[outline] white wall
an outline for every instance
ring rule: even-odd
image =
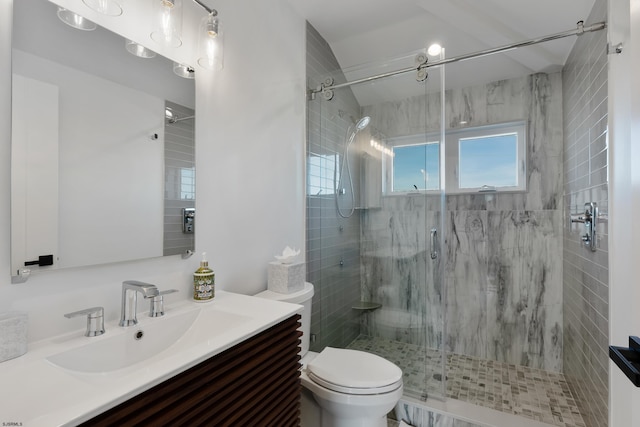
[[[197,252],[207,251],[210,264],[215,269],[218,288],[243,293],[253,293],[266,288],[266,265],[286,245],[304,248],[304,216],[305,54],[304,49],[305,23],[284,0],[265,2],[261,0],[223,0],[215,3],[225,27],[225,69],[219,74],[198,73],[196,102],[197,190],[198,225],[196,237]],[[0,130],[3,136],[0,141],[0,310],[19,309],[28,311],[30,316],[30,341],[65,331],[82,329],[85,322],[64,319],[62,313],[94,305],[104,305],[107,318],[114,319],[118,316],[121,281],[131,279],[153,282],[162,288],[178,288],[183,292],[169,296],[169,307],[172,298],[188,298],[190,274],[197,268],[199,255],[184,261],[178,256],[112,265],[64,270],[33,276],[26,284],[10,285],[9,259],[10,195],[10,45],[12,0],[0,0]],[[142,34],[146,29],[125,27],[119,30]],[[198,27],[190,21],[184,28]],[[126,2],[142,7],[144,2]]]
[[[609,226],[610,230],[610,307],[610,344],[627,347],[629,335],[640,335],[640,311],[637,306],[640,301],[640,283],[637,270],[640,257],[640,226],[636,217],[640,207],[640,144],[640,81],[636,78],[640,72],[640,0],[609,0],[609,42],[614,45],[623,44],[623,54],[610,56],[609,76],[610,176],[611,181]],[[609,425],[613,427],[640,426],[640,389],[635,387],[616,365],[610,362],[609,407]]]
[[[208,253],[210,263],[216,271],[216,282],[242,293],[256,293],[266,284],[266,265],[288,245],[304,250],[304,235],[305,201],[304,197],[305,103],[305,20],[296,17],[289,4],[285,0],[271,1],[255,0],[249,1],[223,0],[215,3],[225,24],[225,70],[213,79],[197,81],[196,95],[198,107],[196,154],[197,160],[197,208],[200,234],[196,236],[197,249]]]

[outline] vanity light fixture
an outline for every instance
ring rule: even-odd
[[[60,7],[58,7],[57,15],[60,20],[66,24],[74,28],[85,31],[92,31],[97,28],[97,24],[67,9]]]
[[[127,51],[132,54],[138,57],[147,59],[155,57],[156,53],[149,49],[129,39],[125,39],[125,46]]]
[[[175,74],[179,76],[184,78],[191,79],[195,78],[195,70],[191,67],[187,65],[174,62],[173,70]]]
[[[197,62],[200,67],[209,70],[219,70],[223,68],[223,35],[217,10],[212,9],[199,0],[192,0],[208,13],[201,21],[198,30],[198,55]],[[163,45],[176,48],[182,45],[182,0],[151,0],[153,7],[153,31],[150,36],[154,41]],[[192,78],[193,70],[188,74]],[[101,1],[99,0],[82,0],[86,1]],[[175,67],[174,72],[178,73]]]
[[[204,6],[210,13],[202,19],[199,29],[198,52],[198,57],[197,61],[200,66],[207,70],[221,70],[223,67],[223,38],[222,29],[218,17],[218,12],[215,10],[210,10]],[[194,0],[199,4],[199,2]]]
[[[153,30],[150,36],[156,42],[163,45],[176,48],[182,46],[182,41],[181,37],[182,31],[182,0],[151,0],[153,8]]]
[[[118,16],[122,15],[123,11],[121,5],[118,1],[114,0],[82,0],[84,4],[93,10],[99,13],[110,16]]]

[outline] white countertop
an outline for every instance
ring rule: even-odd
[[[118,327],[117,322],[105,322],[106,333],[99,337],[84,337],[82,330],[30,344],[27,353],[20,357],[0,363],[0,426],[44,427],[76,425],[89,419],[189,368],[245,340],[291,316],[302,311],[302,306],[221,291],[216,291],[215,300],[204,303],[185,301],[167,304],[165,311],[167,317],[196,309],[215,310],[245,317],[241,323],[211,326],[211,335],[203,339],[194,340],[189,330],[202,326],[196,319],[190,329],[174,344],[158,354],[126,368],[108,373],[80,373],[63,369],[45,360],[49,356],[130,330],[142,328],[157,319],[148,317],[144,312],[138,314],[139,325],[127,328]]]

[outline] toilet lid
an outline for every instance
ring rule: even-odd
[[[395,390],[402,385],[402,372],[400,368],[386,359],[367,352],[327,347],[307,364],[307,373],[309,378],[318,384],[335,391],[351,394],[378,394]]]

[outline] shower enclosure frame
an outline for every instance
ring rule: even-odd
[[[423,289],[423,293],[427,292],[425,286],[428,280],[430,287],[440,289],[439,294],[444,295],[447,293],[441,291],[443,288],[443,277],[440,266],[444,265],[443,260],[447,252],[432,246],[438,243],[435,239],[431,240],[430,237],[437,237],[431,230],[437,230],[438,241],[444,241],[443,226],[445,219],[442,214],[444,203],[444,189],[440,189],[438,197],[431,192],[423,192],[409,196],[415,201],[420,201],[417,206],[422,206],[423,212],[416,214],[417,219],[421,217],[424,222],[420,226],[420,231],[415,233],[421,235],[420,239],[423,243],[420,245],[421,249],[414,255],[409,256],[418,257],[413,260],[424,265],[421,267],[417,267],[417,271],[422,271],[425,275],[417,280],[422,283],[419,287]],[[308,127],[311,128],[318,126],[320,132],[325,132],[328,134],[334,135],[333,138],[344,139],[345,148],[349,147],[360,130],[366,128],[358,129],[357,124],[363,121],[367,115],[359,111],[353,111],[350,115],[343,111],[340,103],[345,102],[340,96],[347,96],[341,93],[337,93],[333,100],[326,99],[308,100],[319,105],[322,112],[318,125],[311,123],[315,119],[311,118]],[[424,377],[418,382],[426,383],[427,377],[436,382],[438,391],[434,392],[429,396],[444,400],[444,390],[446,390],[446,384],[444,348],[442,343],[446,341],[446,336],[445,321],[444,317],[439,317],[436,322],[429,321],[430,325],[431,342],[434,342],[430,346],[431,349],[437,348],[440,353],[438,359],[440,363],[435,365],[433,364],[422,363],[423,367],[419,370],[424,371]],[[430,135],[437,135],[440,139],[444,134],[444,84],[444,66],[440,66],[441,70],[433,74],[431,82],[428,78],[426,85],[435,85],[429,90],[433,93],[437,93],[438,101],[433,105],[437,105],[436,114],[435,118],[437,125],[428,129],[425,127],[420,133],[425,139]],[[346,326],[341,328],[343,331],[343,336],[349,334],[350,327],[348,323],[354,323],[354,318],[366,319],[364,320],[355,320],[359,323],[363,322],[369,326],[373,315],[380,305],[376,303],[375,298],[363,298],[360,294],[359,302],[345,309],[355,314],[349,321],[349,316],[343,321]],[[326,329],[330,329],[326,325],[334,324],[335,320],[323,321],[323,326],[319,329],[325,329],[321,334],[312,332],[312,350],[321,350],[327,341],[335,343],[324,336],[328,333]],[[429,340],[426,335],[427,326],[426,325],[427,321],[425,317],[415,324],[412,324],[412,328],[416,326],[424,331],[425,336],[418,340],[423,347],[418,353],[418,355],[426,354],[427,349],[425,343]],[[413,391],[408,384],[405,384],[405,390],[406,394],[419,399],[426,399],[427,396],[423,387],[414,387]],[[338,173],[334,173],[333,197],[337,200],[340,196],[341,187],[349,187],[350,185],[345,182],[340,180]],[[315,283],[318,293],[315,301],[322,301],[328,298],[334,298],[335,290],[326,291],[320,283]],[[334,268],[343,269],[351,267],[354,260],[347,257],[340,257],[334,260],[338,265]],[[347,151],[337,147],[334,151],[340,155],[340,165],[334,169],[334,172],[345,167],[344,161],[347,157]],[[336,201],[337,220],[346,220],[344,227],[346,231],[349,227],[349,215],[343,215],[339,210],[338,202]],[[362,209],[358,199],[353,206],[346,207],[353,207],[357,217],[366,215],[367,208]],[[317,191],[309,192],[308,199],[308,203],[315,203],[310,199],[318,199],[324,194],[322,190]],[[342,123],[347,127],[346,131],[341,131],[337,130],[338,125],[333,122]],[[336,280],[334,277],[323,277],[319,280],[332,282]],[[412,319],[421,313],[406,312],[405,314]],[[439,156],[438,163],[444,164],[444,150]],[[424,102],[426,108],[427,96],[426,92],[419,96]],[[437,205],[437,212],[432,211],[427,214],[427,204],[431,209]],[[379,196],[397,200],[398,195],[391,195],[383,196]],[[358,269],[362,269],[362,262],[359,254],[357,262],[359,265]],[[331,234],[334,231],[327,231],[327,240],[332,239]],[[316,302],[313,306],[315,311],[322,305]],[[359,294],[363,293],[362,285],[358,282]],[[421,56],[426,59],[426,53],[420,52],[417,57]],[[382,183],[383,177],[381,174],[378,178],[382,189]],[[434,312],[443,314],[445,312],[442,308]],[[309,156],[315,156],[319,157],[318,153],[308,153]],[[424,306],[428,305],[427,299],[419,305]],[[391,251],[403,250],[396,246],[396,249],[390,248]],[[438,305],[443,306],[444,300],[439,300]],[[321,107],[334,104],[334,107],[329,108]],[[314,279],[312,276],[308,279],[313,282],[319,279]],[[326,82],[332,80],[325,77],[322,79]],[[401,263],[408,262],[402,259],[397,261]],[[347,345],[349,340],[346,341],[339,345]],[[383,304],[386,307],[397,308],[393,305],[390,306]],[[412,79],[409,83],[416,84],[415,80]],[[405,344],[411,344],[412,340],[408,340]],[[315,223],[317,219],[311,218],[310,220]],[[406,244],[395,242],[403,247]],[[343,229],[343,225],[339,225],[338,228]],[[314,349],[314,341],[318,340]],[[440,173],[445,173],[441,167]],[[441,77],[437,80],[438,72]],[[359,228],[358,235],[362,232]],[[327,223],[332,222],[328,218]],[[309,268],[313,269],[312,265],[313,261]],[[437,254],[436,258],[431,255]],[[349,199],[348,194],[345,200]],[[333,273],[328,273],[327,276],[331,275]],[[329,284],[325,287],[332,287]],[[362,247],[359,242],[360,250]],[[317,332],[318,327],[314,328]],[[361,331],[360,326],[357,330]],[[425,86],[425,92],[428,86]],[[308,167],[312,167],[309,163]],[[345,212],[349,212],[348,208]],[[313,245],[308,244],[309,247]],[[445,176],[443,175],[440,180]]]
[[[579,36],[586,32],[598,31],[606,28],[606,22],[601,22],[585,27],[581,20],[576,29],[508,45],[446,59],[442,56],[439,60],[427,63],[418,61],[418,65],[351,81],[336,84],[333,79],[326,79],[313,89],[308,90],[308,101],[316,100],[316,94],[321,93],[325,101],[330,101],[334,96],[334,91],[351,86],[410,72],[419,72],[425,69],[435,67],[442,68],[441,81],[443,94],[442,99],[444,100],[445,75],[444,66],[451,63],[489,55],[536,44],[571,36]],[[442,310],[442,347],[443,355],[442,372],[443,394],[439,398],[446,399],[446,371],[444,345],[447,339],[447,325],[446,310]],[[445,141],[445,103],[441,102],[441,124],[440,129],[441,141]],[[440,164],[441,182],[444,182],[445,165],[444,164],[446,144],[441,144]],[[439,271],[443,289],[445,285],[443,266],[447,263],[445,258],[439,258]],[[438,226],[440,230],[446,230],[443,209]],[[445,193],[443,188],[440,194],[441,200],[441,206],[445,206]],[[446,250],[439,250],[439,257],[446,257]],[[446,289],[443,293],[442,305],[446,305]],[[441,237],[447,238],[441,233]]]

